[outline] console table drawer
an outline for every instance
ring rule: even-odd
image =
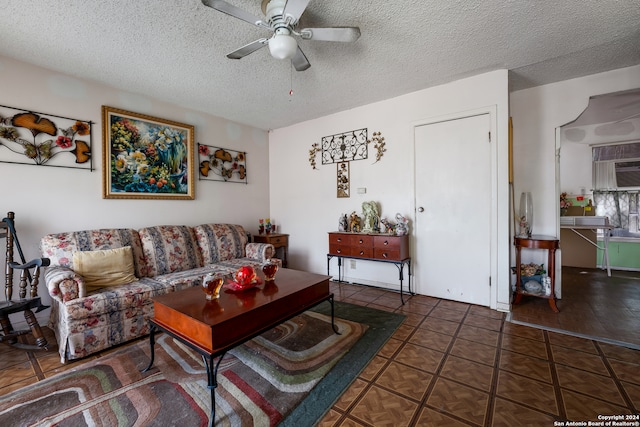
[[[351,244],[351,240],[352,236],[350,234],[330,233],[329,234],[329,244],[345,245],[347,246]]]
[[[358,257],[368,258],[372,258],[374,253],[374,251],[372,247],[352,247],[351,252],[351,256]]]
[[[329,248],[329,253],[335,255],[346,256],[350,256],[351,254],[351,247],[347,245],[344,244],[330,243]]]
[[[392,249],[380,248],[376,247],[374,250],[374,257],[372,257],[376,259],[389,260],[394,260],[399,261],[403,259],[401,256],[399,249]]]
[[[373,248],[373,236],[367,235],[354,235],[352,236],[351,237],[351,246],[355,248]]]
[[[377,248],[386,248],[394,250],[400,250],[401,241],[402,240],[395,236],[374,236],[374,246]]]

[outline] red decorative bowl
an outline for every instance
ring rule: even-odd
[[[233,291],[241,291],[245,290],[250,289],[261,284],[262,282],[258,276],[254,268],[250,266],[242,266],[235,272],[233,276],[234,280],[227,283],[227,288]]]

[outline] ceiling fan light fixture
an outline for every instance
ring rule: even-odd
[[[291,36],[286,34],[275,34],[269,41],[269,49],[272,56],[277,59],[288,59],[293,57],[297,51],[297,43],[295,39]]]

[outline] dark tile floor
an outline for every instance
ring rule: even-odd
[[[319,424],[323,427],[394,426],[514,426],[529,425],[552,426],[555,420],[594,421],[600,415],[639,414],[640,407],[640,351],[613,344],[507,322],[504,314],[483,307],[422,296],[414,296],[403,306],[397,293],[363,286],[333,283],[331,287],[337,300],[405,314],[407,318],[393,336],[333,406]],[[56,353],[25,353],[1,345],[0,350],[0,395],[28,385],[71,367],[75,364],[61,365]],[[520,307],[525,308],[538,303],[525,300]],[[547,300],[545,304],[544,318],[549,314]]]
[[[551,311],[547,300],[533,297],[525,298],[521,304],[512,306],[512,313],[506,318],[515,323],[546,328],[550,330],[561,330],[581,336],[616,344],[622,344],[640,350],[640,273],[612,270],[612,276],[608,277],[605,271],[597,269],[585,269],[570,267],[562,267],[562,299],[557,302],[560,312],[556,314]]]

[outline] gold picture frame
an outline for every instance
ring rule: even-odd
[[[191,200],[195,199],[194,152],[194,126],[173,121],[127,111],[103,105],[102,109],[103,143],[103,199],[170,199]]]

